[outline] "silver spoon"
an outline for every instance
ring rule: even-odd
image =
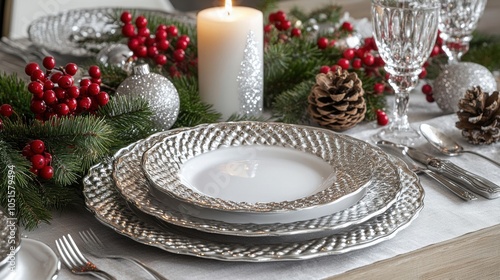
[[[437,149],[442,153],[449,156],[455,156],[459,155],[463,153],[468,153],[476,155],[481,157],[500,167],[500,163],[483,155],[473,151],[468,150],[464,150],[464,148],[436,128],[427,124],[420,124],[420,131],[431,145]]]

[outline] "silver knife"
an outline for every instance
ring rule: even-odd
[[[400,158],[407,164],[410,169],[417,174],[423,173],[427,175],[439,183],[453,193],[462,199],[466,201],[476,200],[477,198],[474,193],[470,192],[468,189],[464,188],[454,181],[425,167],[422,167],[420,163],[417,163],[406,154],[404,152],[405,149],[401,147],[394,143],[386,141],[380,141],[376,143],[376,144],[382,147],[388,147],[392,148],[387,150],[389,153]]]
[[[459,183],[470,190],[488,199],[492,199],[500,197],[500,187],[492,182],[476,174],[474,174],[466,170],[447,160],[436,158],[414,148],[399,145],[403,150],[404,153],[414,160],[427,166],[431,170]]]

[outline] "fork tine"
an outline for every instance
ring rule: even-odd
[[[73,240],[70,234],[67,235],[68,238],[65,237],[67,236],[63,236],[63,239],[67,246],[70,253],[75,259],[78,265],[83,265],[86,263],[88,263],[88,261],[82,254],[79,250],[77,246]]]
[[[74,264],[72,264],[72,259],[71,262],[69,261],[66,251],[65,253],[65,248],[62,243],[61,245],[61,240],[59,239],[55,240],[55,241],[57,249],[65,265],[70,269],[74,268]]]
[[[92,239],[93,240],[94,240],[96,244],[97,244],[104,248],[105,246],[98,237],[93,231],[94,230],[90,229],[88,231]]]

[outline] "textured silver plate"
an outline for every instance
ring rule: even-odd
[[[99,221],[123,235],[143,244],[160,248],[169,252],[217,260],[232,261],[260,262],[301,260],[343,253],[371,246],[391,238],[411,223],[418,215],[423,206],[424,192],[416,175],[407,169],[403,162],[398,161],[401,184],[403,185],[403,191],[395,204],[383,213],[361,224],[350,227],[329,236],[297,242],[279,242],[268,244],[254,244],[248,243],[242,238],[240,242],[218,241],[212,241],[211,234],[204,233],[192,234],[180,231],[144,218],[129,208],[127,204],[114,187],[111,176],[113,161],[108,160],[91,168],[88,175],[83,180],[84,188],[83,192],[85,196],[88,209],[93,212]]]
[[[360,190],[368,185],[372,177],[372,162],[362,147],[329,130],[306,126],[267,122],[231,122],[202,125],[181,131],[164,139],[144,153],[142,165],[145,174],[152,186],[170,196],[188,204],[221,211],[251,213],[267,213],[302,212],[295,215],[314,210],[314,208],[330,206],[347,196]],[[181,179],[181,167],[192,159],[230,147],[250,147],[256,150],[262,146],[285,148],[316,157],[330,165],[331,170],[335,170],[340,174],[334,182],[318,192],[291,200],[280,199],[268,202],[254,202],[230,200],[214,195],[208,195],[185,184]],[[218,189],[229,188],[217,185]],[[206,176],[207,182],[211,176]],[[288,194],[281,192],[282,195]]]
[[[168,223],[211,233],[241,236],[280,236],[304,234],[313,234],[333,232],[354,224],[358,224],[372,217],[381,213],[394,204],[401,191],[403,186],[400,180],[397,165],[389,159],[387,154],[367,143],[345,136],[338,136],[359,145],[366,151],[366,155],[373,160],[373,174],[372,183],[368,186],[365,196],[354,205],[344,210],[322,217],[305,221],[290,223],[260,224],[246,224],[226,223],[214,220],[201,219],[189,214],[195,208],[183,209],[177,209],[171,205],[166,205],[159,201],[150,191],[147,180],[141,170],[140,164],[143,153],[156,143],[180,130],[171,130],[155,134],[137,143],[120,150],[115,156],[113,175],[116,187],[123,197],[141,211],[158,218]]]
[[[71,55],[79,57],[92,56],[93,54],[90,49],[100,50],[112,42],[106,42],[106,36],[112,35],[116,36],[120,34],[121,29],[112,18],[120,15],[122,11],[128,10],[138,15],[142,14],[147,16],[154,15],[163,17],[167,19],[185,23],[194,24],[195,19],[189,15],[167,13],[158,11],[119,8],[102,8],[98,9],[81,9],[65,11],[56,15],[51,15],[38,18],[31,23],[28,29],[28,35],[30,40],[34,45],[65,55]],[[86,48],[82,47],[82,41],[86,40]],[[99,39],[103,43],[98,43]]]

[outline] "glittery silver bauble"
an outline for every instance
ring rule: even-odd
[[[180,103],[178,93],[173,84],[165,77],[159,74],[151,73],[148,64],[144,64],[133,67],[133,75],[128,77],[121,83],[117,89],[117,94],[135,97],[140,97],[148,101],[150,107],[153,112],[153,122],[155,123],[155,127],[160,130],[167,130],[174,124],[178,116]]]
[[[480,86],[484,92],[492,92],[498,89],[495,78],[489,70],[483,66],[475,63],[465,62],[461,62],[448,65],[435,80],[433,86],[433,96],[437,104],[444,112],[449,113],[458,112],[458,102],[464,95],[467,90],[475,86]]]
[[[127,45],[121,44],[113,44],[104,48],[98,53],[96,57],[98,61],[107,66],[115,66],[123,68],[127,62],[127,59],[131,57],[133,53]]]

